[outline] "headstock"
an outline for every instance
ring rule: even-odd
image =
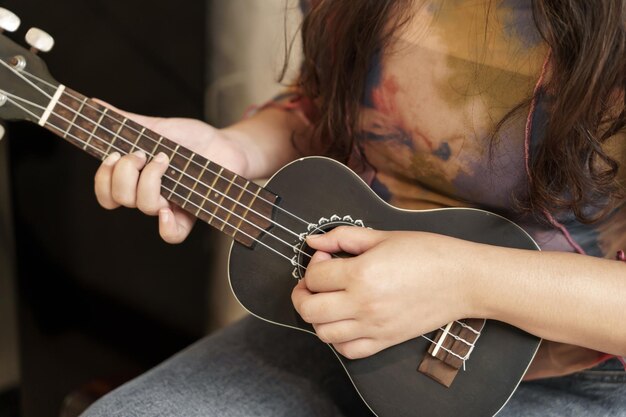
[[[19,18],[5,8],[0,8],[0,120],[27,120],[35,123],[39,121],[56,90],[59,84],[50,74],[43,60],[36,55],[40,51],[46,52],[50,50],[54,43],[53,38],[39,29],[33,28],[26,34],[26,39],[31,48],[27,49],[9,39],[3,32],[16,30],[20,23]]]

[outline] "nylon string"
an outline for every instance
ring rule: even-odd
[[[312,224],[312,222],[307,221],[294,214],[271,202],[264,198],[259,196],[258,199],[264,201],[297,220],[307,225]],[[177,155],[181,157],[186,161],[190,161],[199,167],[204,169],[204,167],[192,159],[188,158],[165,145],[161,145],[167,149],[173,151],[173,155]],[[34,75],[24,71],[24,75],[27,75],[47,85],[52,88],[58,88],[58,87]],[[96,111],[98,115],[102,115],[105,112],[87,102],[86,107]],[[142,132],[130,126],[127,126],[128,129],[134,132],[144,136],[154,142],[157,142],[155,140],[142,134]],[[64,94],[78,101],[82,101],[81,99],[73,95],[69,92],[65,91]],[[209,169],[206,170],[223,179],[229,180],[217,172]],[[115,118],[105,113],[105,117],[114,121],[118,122]],[[80,116],[93,123],[93,121],[87,118],[83,115],[79,113]],[[255,195],[252,191],[245,189],[244,192]],[[59,103],[70,110],[75,111],[63,103]],[[52,98],[50,95],[42,91],[48,98]],[[233,184],[240,188],[244,188],[237,184]],[[316,228],[317,231],[324,232],[318,228]],[[103,125],[102,129],[106,129]]]
[[[238,229],[231,224],[223,220],[216,216],[214,216],[224,223],[236,230],[238,230],[249,238],[265,247],[288,261],[293,265],[301,268],[306,271],[307,268],[298,263],[294,264],[292,259],[272,247],[242,231]],[[463,357],[454,352],[449,349],[442,346],[441,349],[464,362],[469,358],[471,351]],[[90,144],[83,141],[79,138],[71,134],[67,134],[74,139],[90,147],[104,155],[103,151]],[[10,98],[9,101],[14,105],[32,116],[36,118],[37,115],[28,110]],[[449,335],[468,345],[472,350],[475,345],[455,335]],[[436,345],[436,342],[424,335],[420,335],[418,336]],[[162,187],[166,190],[183,199],[183,197],[163,185]],[[469,326],[458,321],[454,321],[460,324],[478,334],[481,332],[477,332]],[[191,203],[201,210],[209,214],[208,211],[192,202]],[[56,129],[61,130],[60,127],[56,126],[51,123],[47,123]],[[444,330],[444,327],[439,327],[439,330]],[[120,152],[119,148],[115,148]],[[96,139],[99,139],[95,136]]]
[[[259,243],[278,255],[289,261],[292,265],[297,266],[305,270],[306,268],[272,247],[251,236],[245,232],[206,210],[202,207],[189,200],[189,197],[185,198],[162,184],[163,188],[171,193],[171,195],[175,195],[197,207],[201,211],[205,212],[225,224],[245,235],[254,241]],[[441,349],[463,361],[465,363],[474,347],[473,344],[456,335],[450,335],[456,340],[460,341],[466,344],[470,347],[470,352],[463,357],[448,349],[443,346]],[[51,96],[43,90],[30,81],[26,79],[19,73],[15,71],[12,67],[7,65],[4,61],[0,60],[0,63],[9,69],[49,99]],[[304,220],[294,214],[289,212],[261,197],[260,199],[270,204],[295,218],[305,224],[312,224]],[[79,142],[94,149],[97,152],[101,153],[106,157],[107,155],[103,151],[73,135],[68,132],[68,135],[72,137]],[[38,119],[38,116],[15,101],[8,97],[8,101],[25,112]],[[43,106],[31,102],[25,99],[3,91],[4,94],[18,99],[34,107],[38,107],[43,110]],[[101,116],[105,116],[119,124],[119,121],[106,114],[106,110],[102,111],[86,102],[88,107],[92,108]],[[70,127],[76,127],[90,134],[87,130],[76,124],[53,112],[52,114],[69,123]],[[262,231],[266,231],[258,226],[243,218],[237,214],[225,208],[213,203],[217,206],[247,222]],[[91,123],[95,122],[61,102],[58,102],[63,106]],[[96,123],[96,128],[99,127],[114,135],[114,137],[119,138],[132,145],[129,141],[104,127]],[[201,167],[205,168],[192,159],[185,156],[173,150],[173,155],[179,155],[188,162],[192,162]],[[49,86],[55,89],[55,86],[46,81],[27,72],[23,73],[32,77]],[[299,236],[298,234],[271,220],[266,217],[255,212],[259,216],[266,219],[293,234]],[[196,191],[165,175],[163,176],[175,182],[175,186],[182,186],[187,190],[194,192]],[[455,322],[479,335],[482,333],[455,319]],[[128,125],[128,129],[136,132],[152,141],[157,144],[157,141],[144,134]],[[265,232],[291,248],[294,247],[277,236]],[[184,172],[179,170],[175,166],[173,168],[182,174],[187,176],[197,182],[197,180]],[[230,199],[236,203],[242,205],[241,203],[218,191],[219,194]],[[220,174],[210,170],[210,172],[228,181],[230,181]],[[252,193],[251,191],[244,188],[233,182],[232,183],[248,193]],[[424,335],[419,336],[432,343],[437,343]],[[84,101],[68,93],[64,93],[76,100]],[[116,148],[116,150],[123,154],[125,152],[111,144],[111,148]],[[90,135],[104,143],[108,143],[95,135]],[[61,131],[60,127],[49,124],[57,130]],[[212,201],[195,192],[203,198],[203,201]],[[201,182],[201,184],[214,191],[213,188]],[[311,256],[302,251],[298,251],[309,257]],[[161,145],[171,151],[172,149],[165,145]],[[444,330],[442,326],[438,329]],[[251,209],[246,206],[247,209]]]
[[[176,185],[183,187],[184,190],[189,191],[201,197],[203,202],[209,202],[237,217],[248,224],[253,226],[262,232],[263,232],[284,244],[290,248],[296,248],[298,252],[311,258],[311,255],[297,248],[291,244],[285,241],[281,238],[269,232],[257,225],[225,207],[218,205],[198,192],[177,181],[165,174],[163,177],[174,181]],[[168,188],[167,190],[188,202],[193,204],[195,207],[221,221],[225,224],[253,239],[255,241],[262,243],[257,239],[255,239],[240,229],[233,226],[217,216],[213,214],[189,200],[189,197],[186,199]],[[92,148],[98,152],[106,156],[105,152],[104,152],[74,135],[70,134],[68,130],[67,134],[80,143],[84,145]],[[52,114],[69,123],[70,127],[76,127],[82,130],[86,133],[90,133],[85,129],[78,125],[53,112]],[[38,105],[27,100],[18,97],[12,94],[2,91],[6,95],[10,98],[14,98],[16,97],[32,106],[43,108],[43,106]],[[94,134],[89,136],[98,140],[104,143],[108,143]],[[48,122],[49,125],[61,131],[60,127]],[[258,215],[275,224],[277,223],[257,213]],[[123,151],[115,146],[110,146],[123,154]],[[289,231],[296,236],[300,236],[298,234],[283,227],[284,229]],[[292,259],[282,254],[281,255],[293,263]],[[128,144],[132,144],[121,136],[120,138]],[[33,117],[37,117],[37,115],[29,111],[29,112]],[[293,266],[298,266],[306,270],[306,268],[299,264]],[[27,111],[24,107],[19,106],[22,110]],[[242,206],[248,208],[244,204],[238,203]],[[13,104],[17,105],[17,103],[13,101]],[[212,189],[209,185],[208,188]],[[167,188],[164,185],[163,188]]]

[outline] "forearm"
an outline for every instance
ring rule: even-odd
[[[299,157],[304,156],[301,151],[294,146],[294,138],[304,135],[308,127],[304,120],[294,112],[278,108],[269,107],[262,110],[254,115],[226,128],[222,129],[222,133],[240,148],[245,156],[246,166],[243,175],[250,179],[266,178],[272,174],[281,167]]]
[[[477,315],[506,322],[538,336],[551,340],[585,347],[626,357],[626,332],[622,330],[626,321],[626,265],[620,262],[567,253],[526,251],[492,247],[488,247],[482,254],[482,264],[489,267],[482,267],[475,277],[480,285],[471,284]]]

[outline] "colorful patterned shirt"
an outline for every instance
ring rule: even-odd
[[[399,33],[393,46],[377,56],[370,69],[362,109],[363,127],[356,141],[371,168],[369,177],[372,188],[384,199],[394,206],[413,209],[424,209],[455,206],[478,207],[499,213],[519,224],[530,233],[543,250],[575,251],[561,230],[521,216],[516,201],[524,200],[528,182],[525,161],[525,129],[529,105],[508,117],[502,127],[496,131],[497,124],[514,108],[532,96],[549,50],[536,29],[529,0],[429,0],[417,10],[410,24]],[[570,212],[555,214],[575,242],[589,255],[614,258],[617,251],[626,247],[626,210],[622,207],[602,223],[587,225],[578,222]],[[539,101],[534,117],[530,150],[543,139],[544,106]],[[618,150],[614,139],[614,151],[623,155],[624,148]]]

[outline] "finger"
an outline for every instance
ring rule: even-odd
[[[340,354],[349,359],[361,359],[372,355],[382,350],[383,346],[375,340],[371,338],[362,338],[342,343],[333,344],[333,346]]]
[[[319,324],[330,323],[354,318],[356,310],[349,301],[345,292],[341,291],[326,293],[313,294],[305,288],[300,287],[296,287],[292,293],[292,300],[297,311],[305,322]]]
[[[117,203],[130,208],[136,207],[137,187],[140,171],[144,167],[146,160],[145,152],[138,151],[121,158],[114,167],[112,177],[112,197]]]
[[[345,252],[355,255],[359,255],[384,240],[388,237],[388,233],[383,231],[377,231],[361,227],[347,226],[342,226],[334,229],[327,233],[309,236],[307,239],[307,244],[314,249],[330,253]]]
[[[316,251],[311,258],[308,265],[312,265],[326,260],[330,260],[332,257],[332,255],[328,253],[321,251]]]
[[[161,179],[169,165],[169,161],[167,155],[161,151],[142,171],[137,186],[137,196],[136,198],[137,208],[146,214],[151,215],[157,215],[160,209],[169,207],[167,200],[160,194],[161,188]]]
[[[183,242],[192,230],[195,218],[181,209],[174,207],[172,208],[163,208],[159,210],[159,234],[164,241],[171,244],[177,244]]]
[[[300,314],[300,307],[312,294],[308,289],[303,279],[300,279],[297,283],[293,289],[291,296],[292,303],[297,312]]]
[[[334,344],[344,343],[364,337],[362,326],[355,320],[348,319],[350,320],[343,320],[335,322],[319,324],[312,324],[319,339],[325,343]]]
[[[115,165],[121,157],[120,153],[114,152],[106,158],[97,170],[94,180],[94,189],[97,201],[103,208],[111,210],[121,206],[112,198],[111,187],[112,173]]]
[[[313,293],[317,293],[344,290],[347,284],[346,276],[344,267],[345,260],[338,258],[331,258],[331,255],[320,251],[316,251],[307,267],[303,281],[309,291]]]

